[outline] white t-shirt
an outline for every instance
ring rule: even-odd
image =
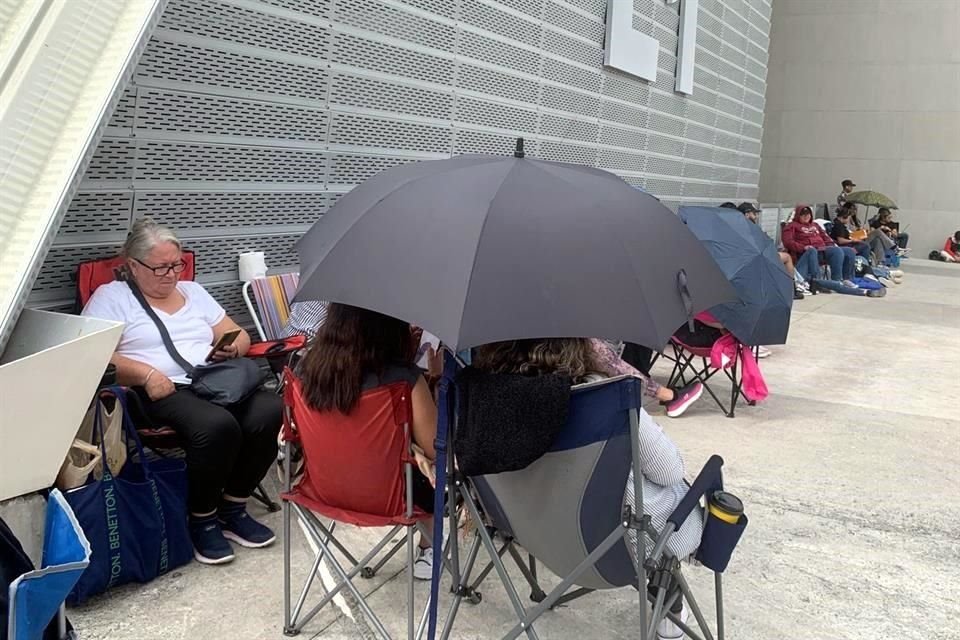
[[[168,354],[156,326],[137,301],[127,283],[116,281],[98,287],[81,313],[86,316],[123,322],[125,326],[116,353],[149,365],[176,383],[189,384],[186,373]],[[176,348],[185,360],[195,365],[204,364],[213,342],[213,327],[225,318],[226,312],[201,285],[191,281],[182,281],[177,284],[177,289],[184,297],[185,305],[172,315],[158,309],[154,310],[167,329]]]

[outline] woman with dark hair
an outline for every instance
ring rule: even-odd
[[[589,339],[573,338],[551,338],[508,341],[482,346],[475,350],[473,366],[489,373],[519,374],[532,376],[559,375],[569,378],[576,384],[598,381],[616,374],[605,369],[603,362],[598,359]],[[638,423],[641,456],[640,464],[643,477],[643,508],[657,531],[664,529],[667,519],[687,492],[688,487],[684,480],[684,463],[677,447],[650,416],[641,408]],[[698,547],[702,536],[704,515],[702,509],[695,508],[666,545],[680,560],[689,557]],[[659,638],[679,638],[683,635],[671,621],[665,619],[658,628]],[[624,504],[632,505],[634,498],[632,471],[624,489]],[[636,557],[637,539],[635,531],[631,529],[628,535]],[[684,622],[688,614],[685,610],[673,610]]]
[[[437,408],[423,371],[412,362],[417,346],[409,323],[372,311],[343,304],[330,303],[325,321],[298,367],[305,399],[312,409],[322,412],[338,412],[348,416],[357,406],[363,392],[398,382],[408,383],[411,388],[412,417],[411,421],[412,439],[429,460],[435,459],[434,441],[436,434]],[[414,473],[413,494],[414,504],[430,514],[433,510],[433,489],[428,479],[420,473]],[[434,554],[428,540],[421,536],[419,554],[414,566],[414,576],[419,579],[430,579]]]

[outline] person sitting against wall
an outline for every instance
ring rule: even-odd
[[[852,213],[850,207],[851,203],[847,204],[838,211],[835,219],[831,227],[830,235],[835,244],[840,247],[848,247],[854,250],[856,254],[863,258],[869,262],[871,258],[871,249],[870,245],[863,241],[855,240],[851,238],[851,217]]]
[[[956,231],[952,236],[948,236],[941,251],[939,253],[942,259],[947,262],[954,263],[960,263],[960,231]]]
[[[275,459],[283,405],[278,395],[259,389],[242,401],[226,407],[211,403],[192,392],[187,372],[168,354],[156,325],[136,298],[128,282],[118,281],[99,286],[82,312],[85,316],[124,322],[124,329],[111,362],[116,366],[118,383],[131,387],[141,400],[146,414],[153,423],[170,427],[178,434],[186,456],[189,490],[190,531],[196,559],[204,564],[223,564],[235,558],[229,540],[247,548],[268,547],[275,539],[274,532],[247,514],[246,502]],[[135,222],[123,247],[126,277],[141,290],[143,297],[166,327],[176,349],[193,366],[205,365],[212,346],[228,331],[240,331],[235,341],[211,355],[215,362],[244,356],[250,346],[250,338],[199,283],[178,280],[184,269],[180,241],[172,231],[146,218]]]
[[[850,280],[855,276],[856,254],[851,247],[838,247],[824,230],[814,221],[811,206],[797,204],[792,219],[783,229],[782,240],[786,249],[794,259],[797,271],[809,283],[813,293],[834,291],[842,294],[876,297],[880,295],[858,287]],[[821,258],[830,266],[830,279],[824,279],[819,276]]]
[[[898,231],[893,220],[891,211],[887,208],[879,208],[877,216],[870,220],[870,225],[872,229],[880,230],[896,244],[898,251],[901,255],[907,253],[907,246],[909,239],[909,233]]]
[[[311,408],[319,412],[338,412],[349,417],[358,404],[362,393],[397,382],[404,382],[411,387],[412,418],[411,425],[413,442],[418,446],[427,460],[435,460],[434,440],[436,436],[437,408],[423,371],[413,363],[418,344],[409,323],[372,311],[339,303],[329,303],[326,320],[298,367],[304,398]],[[434,507],[434,492],[431,483],[423,473],[413,472],[413,502],[424,511],[432,514]],[[430,540],[422,535],[413,569],[415,579],[430,580],[434,559]],[[431,372],[439,374],[442,364],[439,356],[435,356],[430,363]],[[363,424],[356,424],[357,429],[365,428]]]
[[[475,350],[473,366],[487,373],[538,376],[558,375],[572,379],[574,384],[593,382],[617,375],[616,371],[608,371],[596,358],[590,340],[578,338],[554,338],[508,341],[481,346]],[[666,521],[687,492],[684,463],[678,448],[646,411],[640,409],[638,423],[641,457],[640,464],[643,477],[643,512],[650,516],[652,525],[659,531],[665,527]],[[677,558],[686,559],[698,548],[703,532],[703,510],[696,507],[666,544]],[[675,624],[668,619],[661,622],[657,630],[659,638],[681,638],[683,634]],[[624,504],[633,506],[634,496],[632,471],[624,491]],[[638,546],[636,532],[631,529],[628,535],[635,559]],[[679,601],[673,611],[684,622],[688,616],[685,605],[681,611]],[[649,543],[646,547],[647,555],[651,550]]]
[[[856,232],[862,237],[862,241],[869,247],[870,253],[865,255],[858,250],[858,254],[868,260],[872,258],[874,264],[882,264],[887,253],[896,251],[896,243],[881,230],[874,228],[867,230],[860,226],[857,216],[858,209],[856,203],[846,203],[837,214],[846,213],[849,219],[845,224],[851,233]]]

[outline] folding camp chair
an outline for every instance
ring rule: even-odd
[[[741,396],[751,407],[757,403],[748,400],[743,391],[742,369],[740,361],[740,349],[738,345],[729,368],[717,369],[711,366],[710,361],[712,347],[699,347],[686,344],[674,335],[669,342],[673,354],[664,356],[675,364],[669,378],[668,386],[674,387],[685,386],[695,381],[700,382],[727,417],[735,417],[736,404]],[[721,370],[731,383],[731,388],[729,406],[725,404],[711,387],[709,381]]]
[[[79,263],[76,274],[76,313],[80,312],[99,286],[121,279],[125,260],[121,255]],[[129,404],[133,410],[137,431],[143,445],[158,453],[180,448],[180,439],[177,433],[168,426],[152,424],[147,417],[136,394],[128,393]],[[254,344],[245,356],[251,358],[262,357],[273,348],[275,353],[289,352],[294,346],[281,343],[264,343]],[[195,279],[196,269],[196,261],[194,251],[183,251],[181,257],[185,264],[184,270],[179,276],[180,280],[191,281]],[[254,492],[252,497],[263,504],[270,512],[280,511],[280,505],[270,499],[261,483]]]
[[[674,557],[667,544],[703,496],[722,487],[720,457],[712,457],[660,532],[653,527],[650,516],[644,515],[640,444],[638,435],[642,389],[637,378],[621,377],[574,387],[567,422],[548,453],[521,471],[454,479],[454,484],[477,527],[441,637],[449,639],[459,605],[465,596],[480,547],[486,550],[507,593],[519,622],[503,637],[510,640],[524,634],[531,639],[539,638],[533,625],[540,616],[558,604],[591,591],[630,586],[637,589],[641,640],[655,637],[657,625],[667,616],[692,640],[713,640],[711,630],[681,571],[681,558]],[[534,607],[525,608],[495,545],[491,530],[504,532],[562,580]],[[715,568],[716,626],[718,639],[724,638],[721,574],[747,520],[744,516],[724,559],[706,558]],[[692,612],[702,637],[670,611],[681,597]],[[634,472],[634,504],[623,505],[624,492],[631,468]],[[638,532],[636,550],[627,535],[631,530]],[[650,554],[644,532],[654,543]],[[647,602],[654,606],[648,619]]]
[[[290,314],[291,307],[290,302],[296,292],[299,281],[299,273],[286,273],[258,278],[243,283],[242,294],[261,340],[267,341],[280,339]]]
[[[12,640],[32,640],[45,637],[44,632],[50,622],[57,617],[57,639],[62,640],[75,637],[73,633],[68,633],[64,602],[67,596],[89,564],[91,548],[72,510],[59,490],[53,489],[48,497],[43,545],[41,568],[21,575],[11,582],[9,590],[9,615],[7,621],[6,637]]]
[[[307,337],[302,335],[284,336],[284,330],[291,313],[291,301],[298,287],[299,273],[287,273],[259,278],[243,283],[242,294],[262,344],[274,345],[283,343],[284,347],[268,347],[259,354],[265,357],[273,373],[279,381],[281,372],[285,366],[294,366],[297,353],[306,345]]]
[[[287,635],[295,635],[344,588],[352,594],[361,610],[382,638],[391,637],[352,580],[358,575],[369,579],[403,546],[404,540],[380,555],[400,529],[406,529],[407,565],[407,636],[414,639],[414,529],[431,516],[414,505],[412,479],[416,463],[411,451],[411,386],[405,383],[395,383],[363,392],[357,406],[348,416],[336,411],[319,412],[309,407],[302,395],[301,382],[288,369],[284,374],[285,419],[282,434],[285,491],[283,495],[284,603],[283,631]],[[317,552],[308,577],[295,604],[291,596],[291,525],[294,514]],[[362,527],[391,527],[384,537],[359,560],[335,537],[337,522]],[[325,559],[338,581],[307,613],[303,612],[309,592]],[[302,476],[294,484],[291,469],[291,447],[298,443],[303,453]],[[426,609],[415,636],[420,637],[426,622]],[[320,516],[333,521],[328,525],[322,522]],[[339,552],[347,566],[333,552]]]

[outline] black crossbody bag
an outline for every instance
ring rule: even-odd
[[[171,358],[184,370],[191,381],[189,388],[200,398],[221,406],[228,406],[245,400],[259,388],[263,380],[263,375],[259,367],[251,359],[239,358],[194,367],[177,351],[166,327],[146,300],[139,288],[131,279],[126,281],[138,302],[157,327],[164,345]]]

